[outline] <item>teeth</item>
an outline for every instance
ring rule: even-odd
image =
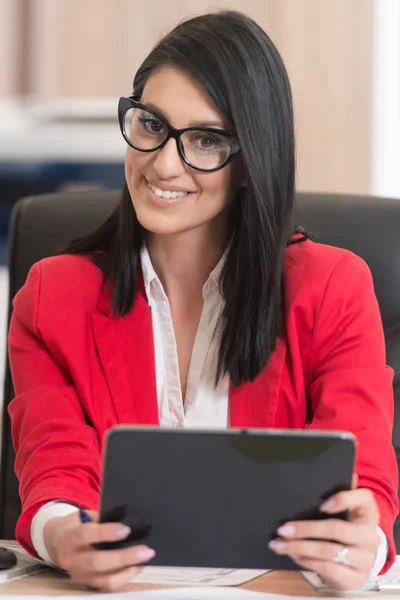
[[[174,198],[186,196],[188,192],[182,192],[172,191],[162,190],[159,188],[155,186],[148,183],[148,187],[152,190],[155,195],[160,198],[171,199],[176,199]]]

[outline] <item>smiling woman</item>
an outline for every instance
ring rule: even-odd
[[[298,428],[351,431],[359,441],[354,488],[334,495],[319,508],[331,516],[348,510],[349,522],[335,518],[282,524],[268,546],[275,552],[289,555],[296,564],[319,573],[331,586],[342,589],[360,587],[371,573],[390,566],[395,553],[392,529],[397,510],[397,466],[390,438],[393,419],[392,370],[386,367],[383,331],[370,273],[365,263],[349,251],[313,243],[304,231],[292,227],[295,163],[293,113],[290,86],[283,62],[271,40],[255,22],[240,13],[228,11],[197,17],[181,24],[160,41],[140,67],[134,79],[133,95],[119,101],[120,128],[127,145],[124,188],[119,206],[99,230],[70,244],[61,255],[36,263],[15,299],[10,334],[10,358],[16,397],[10,406],[23,510],[17,529],[18,540],[31,552],[70,571],[73,581],[108,590],[123,586],[156,551],[143,545],[114,551],[95,550],[92,543],[126,538],[129,532],[122,524],[97,523],[98,513],[92,512],[93,523],[80,524],[76,507],[98,510],[103,442],[108,428],[119,423],[181,427]]]
[[[226,243],[220,232],[226,229],[227,209],[232,199],[237,193],[240,184],[239,177],[243,170],[239,143],[234,133],[223,129],[223,119],[202,87],[184,70],[166,66],[152,73],[145,85],[141,99],[142,103],[137,105],[128,132],[125,125],[125,136],[130,146],[127,151],[125,172],[127,184],[138,220],[147,231],[160,234],[182,234],[190,231],[191,243],[199,247],[208,239],[212,246],[220,246],[216,239]],[[196,116],[202,124],[214,122],[219,128],[187,126]],[[161,107],[164,118],[145,109],[148,104]],[[180,197],[170,199],[174,192],[180,192]],[[179,207],[179,212],[165,209]],[[151,245],[151,234],[147,242]]]

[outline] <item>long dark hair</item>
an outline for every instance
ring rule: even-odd
[[[139,68],[134,79],[134,95],[140,98],[147,80],[154,70],[164,65],[171,65],[184,70],[202,84],[217,108],[233,125],[239,141],[247,179],[246,187],[240,188],[230,205],[231,241],[221,280],[221,288],[225,302],[221,323],[219,356],[216,381],[227,372],[235,386],[254,380],[267,364],[275,347],[282,323],[282,278],[285,249],[289,242],[295,182],[295,154],[294,123],[291,90],[285,67],[276,48],[266,33],[253,20],[236,11],[222,11],[193,18],[178,25],[157,44]],[[126,184],[120,204],[108,220],[95,232],[70,244],[63,252],[89,255],[108,277],[113,277],[113,308],[121,317],[131,310],[135,298],[137,275],[145,232],[138,220]]]

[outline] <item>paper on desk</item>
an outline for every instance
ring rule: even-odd
[[[354,591],[348,592],[346,593],[351,594],[352,600],[355,600],[353,595],[361,592],[378,591],[394,591],[398,589],[400,598],[400,555],[397,555],[394,563],[384,575],[371,578],[364,587]],[[303,571],[302,574],[309,583],[311,583],[317,590],[326,591],[331,589],[321,580],[317,574],[311,572]]]
[[[315,600],[315,596],[311,597],[282,595],[256,592],[234,588],[196,587],[194,588],[178,588],[155,590],[115,593],[94,594],[89,596],[85,592],[85,597],[91,600]],[[17,595],[2,595],[0,600],[49,600],[49,596]],[[75,594],[72,596],[60,596],[60,600],[76,600],[76,598],[81,596]],[[343,600],[343,598],[336,597],[329,596],[330,600]],[[353,596],[351,600],[357,600]]]
[[[148,566],[143,569],[141,573],[132,580],[132,582],[141,583],[146,583],[162,585],[209,586],[234,586],[239,585],[265,574],[267,570],[243,569],[230,569],[159,567]],[[6,571],[0,572],[0,584],[38,571],[47,567],[44,563],[32,557],[16,543],[2,544],[2,547],[8,548],[17,555],[18,562],[16,567]]]
[[[243,569],[224,569],[176,567],[163,567],[149,566],[144,568],[142,572],[132,580],[132,582],[176,585],[207,586],[234,586],[239,585],[265,574],[267,570]]]

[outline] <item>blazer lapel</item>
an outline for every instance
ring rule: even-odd
[[[283,337],[278,337],[276,348],[272,355],[268,364],[259,376],[252,382],[235,389],[231,381],[230,390],[230,426],[242,428],[274,428],[282,372],[284,365],[286,353],[286,344]]]
[[[91,315],[93,331],[97,348],[109,387],[118,422],[122,423],[155,425],[159,424],[154,351],[151,316],[141,277],[138,277],[136,297],[133,309],[124,318],[112,314],[112,285],[107,281],[103,286],[97,307]]]

